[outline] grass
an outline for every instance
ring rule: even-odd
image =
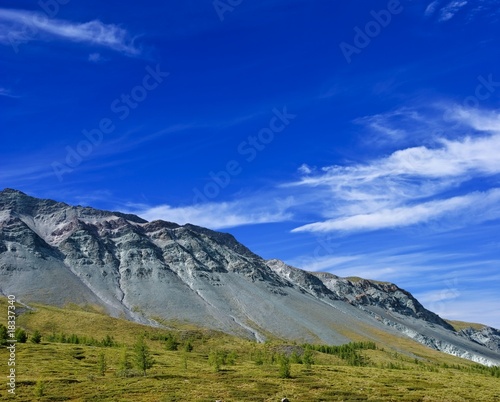
[[[449,324],[453,326],[456,331],[459,331],[464,329],[471,328],[478,330],[485,328],[485,325],[476,323],[471,323],[459,321],[446,320]]]
[[[357,349],[367,364],[363,367],[350,366],[347,360],[337,355],[312,351],[314,363],[310,369],[291,358],[291,378],[280,378],[279,355],[285,353],[300,353],[301,345],[274,340],[262,344],[216,332],[182,326],[174,330],[157,329],[109,317],[93,309],[70,306],[64,309],[37,305],[35,311],[18,316],[17,325],[26,329],[29,335],[37,328],[42,334],[41,344],[27,343],[17,345],[16,365],[17,385],[15,397],[8,395],[5,386],[1,387],[0,400],[31,401],[144,401],[152,402],[177,401],[278,401],[285,396],[293,401],[500,401],[500,380],[471,362],[431,350],[409,339],[394,336],[390,340],[384,332],[371,331],[372,336],[381,338],[375,348]],[[129,376],[119,376],[123,349],[132,357],[134,344],[142,334],[156,362],[145,377],[134,370],[129,370]],[[101,339],[110,334],[118,344],[112,347],[48,342],[46,336],[54,333],[76,334],[80,337]],[[7,350],[0,348],[0,372],[3,377],[7,372]],[[178,350],[170,351],[164,345],[170,333],[179,343]],[[208,357],[215,355],[232,356],[221,360],[217,371]],[[182,346],[189,340],[193,347],[192,352],[186,352]],[[0,311],[7,311],[6,299],[0,299]],[[106,362],[104,376],[100,374],[103,358]]]

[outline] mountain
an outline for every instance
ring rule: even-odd
[[[100,210],[34,198],[16,190],[6,189],[0,192],[0,292],[5,295],[13,294],[24,303],[36,302],[60,306],[72,303],[99,306],[109,314],[152,325],[192,324],[262,341],[270,336],[301,341],[339,344],[362,338],[389,345],[394,336],[409,337],[432,348],[488,365],[500,365],[500,338],[498,330],[491,328],[455,330],[449,323],[425,308],[408,292],[393,284],[356,278],[341,278],[328,273],[307,272],[275,259],[266,261],[241,244],[231,235],[189,224],[183,225],[162,221],[148,222],[134,215]]]

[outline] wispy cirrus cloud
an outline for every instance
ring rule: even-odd
[[[455,0],[450,2],[440,10],[439,15],[439,21],[443,22],[452,19],[462,8],[468,4],[468,1],[464,0]]]
[[[468,0],[455,0],[444,2],[440,0],[436,0],[428,4],[425,10],[425,16],[430,17],[435,16],[439,22],[445,22],[451,20],[459,12],[466,6],[470,3]],[[478,10],[482,8],[483,6],[476,3],[471,3],[476,7],[469,11],[473,14],[476,14]]]
[[[90,53],[88,57],[88,61],[95,63],[99,63],[105,61],[105,60],[100,53]]]
[[[2,96],[12,98],[16,98],[19,96],[14,95],[10,90],[2,87],[0,87],[0,96]]]
[[[35,40],[49,40],[57,39],[97,46],[101,46],[129,55],[138,55],[141,51],[134,43],[134,38],[131,38],[128,32],[119,26],[114,24],[106,24],[98,20],[81,23],[74,22],[58,19],[49,19],[44,13],[25,10],[0,8],[0,43],[6,45],[11,45],[15,46]]]
[[[437,131],[438,127],[433,127],[428,114],[423,113],[407,108],[400,108],[396,110],[384,113],[357,118],[354,122],[357,124],[366,128],[367,134],[363,140],[364,143],[372,146],[383,147],[388,145],[393,146],[400,146],[409,142],[416,143],[424,139],[429,139],[429,131]],[[411,133],[407,130],[411,127]]]
[[[500,202],[500,187],[486,192],[477,192],[463,196],[459,196],[437,201],[432,201],[409,206],[382,209],[371,213],[361,214],[337,218],[305,225],[293,230],[293,232],[307,231],[312,232],[349,231],[361,230],[365,231],[403,227],[424,223],[451,215],[460,216],[461,225],[467,223],[469,214],[475,212],[474,223],[500,218],[500,210],[498,206]]]
[[[437,0],[433,1],[426,7],[425,14],[428,17],[432,16],[436,11],[438,9],[441,2],[440,0]]]
[[[500,159],[496,150],[500,149],[500,117],[497,113],[466,109],[462,107],[450,107],[446,115],[457,122],[458,128],[470,133],[466,135],[455,135],[455,139],[440,137],[433,139],[434,146],[419,146],[400,149],[388,155],[360,164],[326,166],[319,171],[301,168],[302,178],[288,187],[304,188],[316,195],[315,203],[325,219],[297,227],[294,232],[365,231],[403,227],[454,217],[463,224],[473,219],[477,222],[500,218],[500,211],[497,206],[500,199],[500,187],[493,185],[485,185],[485,180],[500,176]],[[482,185],[473,189],[466,187],[476,180]],[[417,114],[419,121],[423,117]],[[480,212],[471,214],[475,210]]]
[[[136,214],[149,221],[161,219],[182,224],[190,223],[214,229],[221,229],[254,224],[273,223],[291,220],[291,215],[286,209],[281,201],[277,200],[266,205],[258,205],[257,200],[249,199],[240,201],[224,202],[217,203],[215,202],[209,203],[174,207],[169,205],[147,206],[148,205],[131,206],[130,212]]]
[[[310,255],[303,255],[287,261],[287,263],[293,266],[313,272],[322,272],[327,269],[336,271],[337,267],[341,267],[348,263],[356,262],[362,258],[359,256],[347,256],[329,255],[318,257]]]

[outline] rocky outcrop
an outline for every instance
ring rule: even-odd
[[[392,283],[369,280],[358,278],[342,278],[330,273],[309,272],[290,266],[279,260],[273,259],[266,263],[276,272],[296,285],[311,292],[317,296],[326,296],[333,299],[342,300],[356,306],[372,306],[403,315],[420,319],[439,325],[449,330],[454,331],[453,327],[447,322],[434,313],[424,308],[411,294]]]
[[[471,327],[461,330],[458,334],[463,337],[470,340],[482,345],[496,352],[500,353],[500,331],[496,329],[491,327],[486,326],[481,329],[475,329]]]
[[[341,299],[332,291],[317,277],[312,273],[286,265],[283,261],[276,259],[272,259],[265,262],[274,271],[283,278],[292,283],[304,292],[310,293],[321,298],[329,298],[333,300]]]
[[[334,275],[327,273],[314,273],[322,282],[340,298],[356,306],[373,306],[404,315],[424,320],[430,323],[439,325],[449,330],[454,330],[451,325],[434,313],[426,309],[408,292],[392,283],[375,281],[359,278],[340,278]]]

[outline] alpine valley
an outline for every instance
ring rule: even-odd
[[[361,339],[388,346],[395,337],[410,338],[433,349],[489,366],[500,365],[500,331],[486,326],[456,326],[423,307],[411,294],[394,284],[357,278],[341,278],[329,273],[308,272],[288,265],[279,260],[264,260],[239,242],[231,235],[188,224],[182,226],[172,222],[158,221],[148,222],[135,215],[100,210],[31,197],[17,190],[5,189],[0,194],[0,292],[4,295],[16,295],[17,299],[28,306],[33,303],[63,307],[70,304],[98,306],[109,315],[157,327],[175,323],[188,324],[262,342],[270,338],[304,342],[338,345]]]

